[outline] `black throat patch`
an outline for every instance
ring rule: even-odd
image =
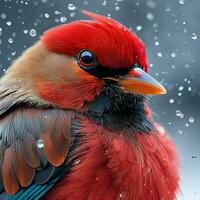
[[[91,118],[97,123],[112,131],[129,130],[133,130],[134,132],[149,133],[153,128],[152,124],[147,117],[145,111],[144,104],[146,100],[144,96],[136,94],[129,93],[125,93],[123,89],[116,85],[112,84],[107,84],[101,93],[93,102],[89,104],[89,108],[87,114]]]

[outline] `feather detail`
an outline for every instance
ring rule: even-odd
[[[113,199],[138,200],[144,199],[153,200],[159,200],[163,199],[168,200],[175,200],[179,179],[177,170],[178,162],[175,148],[170,139],[166,135],[155,130],[155,132],[150,134],[131,133],[117,132],[111,132],[89,120],[82,120],[79,131],[81,135],[85,135],[86,140],[75,153],[83,155],[77,159],[71,169],[69,174],[67,175],[47,194],[46,199],[51,200],[69,200],[73,199],[92,200],[109,200]]]
[[[82,12],[94,20],[85,20],[77,21],[52,28],[45,32],[41,39],[44,44],[50,51],[74,57],[83,49],[89,49],[96,54],[97,57],[100,64],[105,67],[109,67],[112,69],[128,69],[136,63],[140,64],[147,71],[148,69],[147,58],[144,45],[140,39],[132,32],[129,29],[113,19],[108,18],[97,14],[86,11]]]
[[[70,145],[73,140],[71,133],[71,121],[74,114],[60,109],[25,108],[19,106],[9,111],[8,113],[0,118],[0,148],[1,156],[0,158],[2,179],[4,188],[8,194],[14,194],[22,187],[27,187],[33,182],[37,184],[43,184],[50,180],[60,168],[66,160],[69,151]]]
[[[13,194],[19,189],[19,185],[17,179],[17,178],[14,171],[12,162],[14,158],[13,156],[12,149],[11,147],[5,151],[5,161],[2,165],[2,169],[1,172],[3,180],[3,184],[5,189],[9,194]]]

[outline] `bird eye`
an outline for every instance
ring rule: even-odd
[[[83,51],[79,52],[77,59],[78,59],[78,63],[82,68],[87,70],[88,69],[92,68],[96,66],[96,58],[95,56],[91,51],[87,50],[81,50]]]

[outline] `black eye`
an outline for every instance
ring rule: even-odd
[[[83,50],[81,51],[80,51],[77,57],[78,61],[78,63],[82,68],[88,70],[86,69],[90,69],[96,66],[96,62],[97,63],[95,55],[90,51],[88,50]]]

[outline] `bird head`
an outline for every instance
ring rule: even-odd
[[[149,75],[147,74],[148,68],[147,58],[144,44],[136,35],[127,28],[118,22],[112,19],[86,11],[81,11],[93,20],[82,20],[73,22],[55,27],[48,30],[44,33],[39,42],[25,52],[20,59],[18,59],[8,71],[4,79],[14,78],[18,85],[20,85],[20,89],[25,88],[29,92],[32,99],[38,99],[63,108],[75,110],[82,110],[87,109],[87,105],[92,102],[108,87],[119,88],[115,91],[120,91],[121,94],[164,94],[166,91],[163,86]]]

